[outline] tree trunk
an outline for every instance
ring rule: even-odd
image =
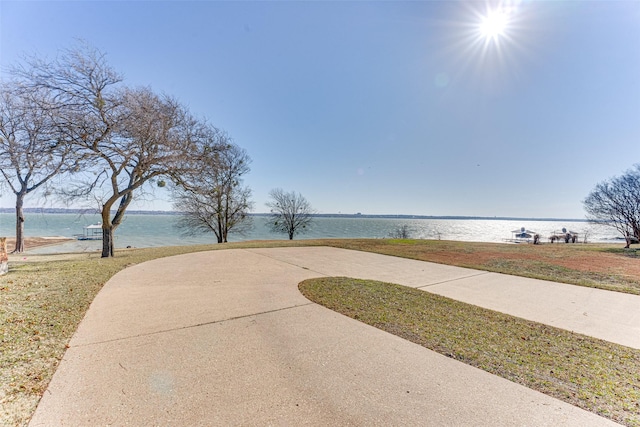
[[[226,220],[225,218],[225,223],[223,224],[221,224],[221,228],[223,239],[222,238],[224,244],[228,242],[227,237],[228,239],[228,230]]]
[[[101,213],[102,225],[102,252],[101,257],[103,258],[114,257],[113,230],[113,226],[111,221],[111,217],[110,208],[112,206],[112,202],[110,203],[106,203],[102,207]]]
[[[102,233],[103,237],[102,242],[103,242],[102,247],[102,258],[113,257],[114,255],[114,246],[113,231],[113,227],[103,223]]]
[[[126,209],[131,201],[134,193],[132,191],[122,196],[118,196],[117,194],[106,201],[101,210],[103,243],[102,248],[102,258],[114,257],[114,232],[123,220]],[[120,197],[120,202],[112,220],[111,213],[111,208],[118,199]]]
[[[224,239],[223,233],[221,220],[219,216],[217,219],[217,225],[218,229],[217,236],[217,243],[223,243]]]
[[[16,193],[16,233],[15,246],[14,253],[21,253],[25,251],[24,244],[24,221],[25,221],[23,209],[24,197],[25,195],[22,193]]]

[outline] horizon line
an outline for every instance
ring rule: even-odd
[[[499,216],[454,215],[429,215],[407,214],[366,214],[357,212],[352,214],[344,213],[312,213],[311,216],[316,217],[342,217],[365,218],[413,219],[456,219],[463,220],[467,219],[500,220],[520,220],[543,221],[558,221],[589,222],[586,218],[535,217]],[[25,213],[76,214],[97,214],[101,212],[94,208],[57,208],[32,207],[23,209]],[[143,214],[158,215],[180,215],[179,211],[132,209],[125,213],[137,215]],[[251,216],[270,216],[269,212],[254,212],[247,214]],[[15,207],[10,208],[0,208],[0,213],[15,213]]]

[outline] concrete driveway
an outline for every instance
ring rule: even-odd
[[[30,426],[126,426],[328,425],[539,426],[585,426],[616,425],[608,420],[454,360],[311,303],[298,292],[297,284],[304,279],[323,276],[350,276],[389,281],[445,294],[478,295],[495,304],[511,305],[491,290],[491,277],[495,275],[496,293],[503,293],[509,278],[472,270],[333,248],[283,248],[275,249],[224,250],[183,255],[144,263],[121,271],[107,283],[91,305],[32,420]],[[563,299],[552,295],[539,298],[539,310],[549,312],[546,301]],[[546,292],[566,285],[550,284]],[[572,318],[566,313],[548,320],[556,322],[559,317]],[[630,299],[624,304],[640,304],[640,300]],[[536,312],[531,303],[525,311]]]

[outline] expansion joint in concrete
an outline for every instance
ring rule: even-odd
[[[465,280],[470,278],[477,277],[485,275],[490,274],[490,272],[479,272],[481,273],[471,275],[447,280],[433,283],[426,285],[416,287],[416,289],[422,289],[446,283],[449,283],[461,280]]]
[[[113,339],[82,344],[71,346],[72,347],[86,347],[96,345],[133,339],[178,331],[212,325],[241,319],[248,318],[294,309],[311,305],[316,303],[310,302],[304,304],[300,304],[262,312],[258,312],[245,315],[232,317],[218,320],[173,328],[129,336],[117,338]]]

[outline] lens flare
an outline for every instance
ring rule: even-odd
[[[480,23],[479,30],[482,36],[489,39],[495,39],[504,35],[509,23],[509,16],[505,10],[495,10],[490,12],[485,16],[483,17]]]

